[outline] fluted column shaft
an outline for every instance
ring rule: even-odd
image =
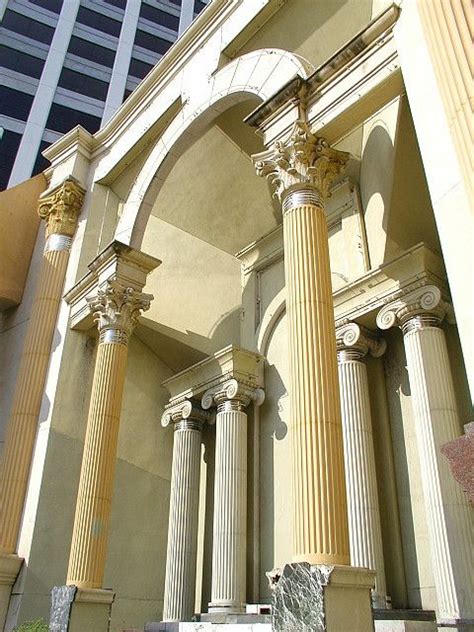
[[[99,324],[100,334],[87,425],[67,578],[67,583],[86,588],[101,588],[105,566],[109,521],[114,482],[116,455],[122,399],[128,351],[128,340],[140,310],[148,308],[151,297],[115,283],[109,283],[105,291],[99,290],[98,297],[89,301]]]
[[[337,331],[338,363],[341,403],[345,469],[348,509],[351,565],[360,567],[376,570],[375,589],[372,594],[373,605],[377,608],[386,608],[387,603],[385,574],[379,505],[377,487],[374,446],[367,371],[364,359],[369,349],[368,342],[373,342],[365,337],[360,327],[353,323]],[[373,340],[374,355],[382,355],[385,346]]]
[[[289,353],[290,428],[293,482],[293,496],[294,562],[308,562],[312,564],[349,564],[349,545],[340,403],[337,368],[335,330],[325,200],[330,193],[330,185],[343,170],[349,158],[348,154],[332,149],[324,139],[313,136],[304,117],[304,106],[301,115],[286,138],[276,142],[266,151],[254,157],[257,173],[267,177],[282,205]]]
[[[438,327],[408,329],[404,339],[412,398],[416,421],[416,433],[421,464],[423,488],[432,555],[433,569],[438,600],[438,612],[440,618],[449,620],[467,618],[474,619],[473,534],[472,512],[460,487],[451,474],[447,460],[441,453],[441,446],[459,436],[460,425],[455,400],[455,395],[444,331]]]
[[[439,289],[429,285],[383,308],[377,319],[378,325],[386,329],[397,321],[402,327],[415,420],[415,428],[422,475],[422,481],[433,572],[438,604],[437,612],[439,620],[454,621],[474,620],[474,569],[472,538],[473,528],[472,511],[462,490],[451,474],[448,461],[441,453],[441,447],[460,435],[460,425],[445,335],[440,326],[446,307],[442,301]]]
[[[202,420],[180,415],[181,419],[175,422],[170,503],[167,556],[164,599],[163,621],[190,621],[194,613],[196,581],[196,572],[199,496],[202,429]]]
[[[39,215],[47,221],[46,242],[40,267],[39,278],[25,338],[16,385],[11,413],[7,427],[0,476],[0,553],[9,554],[15,552],[18,537],[36,436],[38,420],[57,318],[72,241],[83,196],[83,190],[76,182],[69,180],[45,197],[39,199]]]
[[[346,497],[344,477],[343,446],[337,368],[334,318],[326,217],[321,197],[309,189],[291,194],[284,217],[285,272],[287,291],[287,315],[289,332],[291,436],[293,472],[294,515],[294,562],[305,561],[316,564],[349,564],[349,552]]]
[[[247,502],[247,415],[243,409],[253,400],[258,404],[262,403],[264,395],[261,389],[251,390],[242,386],[235,380],[231,380],[216,391],[204,395],[202,402],[203,408],[208,409],[213,401],[217,404],[215,458],[212,572],[210,611],[240,612],[244,610],[246,599]]]
[[[211,608],[224,608],[238,612],[243,609],[246,599],[246,558],[247,484],[247,415],[236,402],[230,400],[220,405],[216,418],[215,477],[212,571]]]

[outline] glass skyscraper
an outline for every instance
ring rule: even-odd
[[[103,126],[137,85],[175,41],[208,2],[198,0],[0,0],[0,126],[4,129],[0,144],[0,190],[10,187],[42,171],[48,164],[40,154],[47,146],[79,123],[93,134]]]

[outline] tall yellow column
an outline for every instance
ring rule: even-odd
[[[0,480],[0,554],[15,552],[36,434],[37,425],[50,353],[71,245],[83,199],[83,190],[74,180],[67,180],[39,200],[39,216],[46,221],[46,239],[37,288],[24,343],[11,414],[7,428]]]
[[[99,289],[96,297],[88,300],[98,325],[100,335],[87,426],[67,579],[67,584],[83,589],[94,589],[102,586],[106,557],[109,521],[113,489],[120,415],[128,349],[128,340],[142,310],[147,310],[153,297],[115,281],[108,281],[104,289]]]
[[[291,441],[293,476],[294,561],[315,564],[349,564],[349,546],[341,419],[336,352],[336,344],[325,204],[331,183],[342,171],[349,157],[346,153],[331,149],[323,139],[315,137],[304,122],[298,120],[287,140],[277,143],[268,151],[254,157],[258,174],[267,176],[275,190],[275,195],[282,201],[289,343]]]

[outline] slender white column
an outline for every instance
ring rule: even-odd
[[[180,37],[192,22],[194,18],[194,0],[182,0],[181,6],[181,10],[179,26],[178,37]]]
[[[348,507],[351,566],[368,568],[376,571],[375,588],[372,592],[372,603],[375,608],[387,608],[387,600],[379,503],[378,501],[374,446],[372,427],[367,371],[364,358],[369,351],[374,357],[379,357],[384,353],[386,346],[385,341],[378,341],[364,328],[354,323],[350,323],[339,327],[336,331],[338,366],[340,389],[344,451],[345,475]]]
[[[16,185],[30,177],[34,166],[59,78],[61,72],[80,4],[79,0],[69,0],[63,4],[51,43],[48,54],[38,85],[29,114],[10,177],[8,187]]]
[[[190,621],[194,613],[195,596],[200,473],[202,426],[207,414],[193,406],[189,399],[166,409],[161,421],[164,427],[174,422],[174,438],[167,556],[164,600],[163,621]]]
[[[207,390],[202,399],[202,408],[207,409],[217,403],[216,430],[214,511],[211,601],[208,610],[215,612],[243,612],[246,600],[246,559],[247,483],[247,415],[243,409],[253,400],[259,405],[264,401],[264,390],[250,388],[233,379],[225,383],[217,389]]]
[[[455,623],[474,623],[474,569],[472,536],[473,530],[472,511],[462,490],[451,474],[448,462],[441,452],[441,447],[459,436],[461,426],[456,405],[454,388],[445,336],[440,324],[448,307],[443,301],[440,290],[434,286],[424,286],[404,295],[384,307],[376,318],[379,328],[387,329],[397,323],[403,330],[409,378],[416,425],[416,435],[421,466],[423,491],[426,512],[434,578],[438,604],[437,613],[439,621]]]

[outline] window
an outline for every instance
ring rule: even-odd
[[[113,66],[115,55],[115,51],[109,49],[75,36],[72,36],[70,40],[68,51],[70,53],[89,60],[112,68]]]
[[[199,0],[195,0],[194,7],[194,13],[197,14],[201,12],[207,5],[207,4]]]
[[[29,0],[30,3],[41,7],[50,11],[54,13],[59,14],[62,8],[63,0]]]
[[[8,9],[5,12],[2,23],[2,27],[9,30],[32,39],[46,44],[50,44],[54,33],[54,28],[25,16],[19,14]]]
[[[169,0],[171,3],[176,5],[177,6],[181,7],[181,0]]]
[[[133,90],[125,89],[123,98],[122,103],[129,97]]]
[[[121,22],[104,15],[81,6],[79,9],[77,16],[77,21],[82,24],[89,26],[95,29],[109,34],[118,37],[121,29]]]
[[[51,107],[48,119],[46,124],[46,128],[52,130],[64,133],[69,131],[77,125],[80,124],[91,133],[95,133],[99,129],[100,125],[101,119],[95,116],[82,112],[73,109],[68,107],[53,103]]]
[[[32,177],[40,173],[50,166],[50,162],[44,158],[41,154],[45,149],[51,144],[45,141],[40,142],[40,146],[32,173]]]
[[[127,0],[105,0],[106,3],[122,9],[125,9]]]
[[[134,44],[144,48],[160,54],[164,54],[171,46],[172,42],[167,41],[157,36],[141,30],[137,29]]]
[[[7,186],[10,175],[17,153],[21,138],[21,134],[16,133],[8,130],[4,130],[3,136],[0,141],[0,190],[4,190]]]
[[[132,57],[130,64],[129,71],[129,75],[142,79],[148,74],[153,67],[152,65],[147,63],[140,60],[134,59]]]
[[[10,117],[24,121],[27,120],[33,100],[33,96],[4,86],[0,86],[0,113]]]
[[[167,27],[177,32],[179,25],[179,17],[173,15],[144,3],[142,3],[140,11],[140,17],[147,19],[154,23]]]
[[[91,76],[80,73],[63,67],[58,83],[58,85],[71,91],[91,97],[100,100],[105,101],[108,89],[108,83],[105,82]]]
[[[0,45],[0,66],[13,70],[31,77],[40,78],[45,61],[38,58],[6,46]]]

